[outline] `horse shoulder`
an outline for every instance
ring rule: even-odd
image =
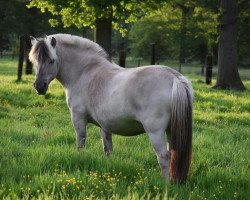
[[[83,115],[84,114],[86,113],[86,105],[85,107],[84,102],[85,100],[81,97],[85,96],[80,93],[76,91],[68,90],[66,93],[66,101],[69,108],[71,112],[76,112]]]

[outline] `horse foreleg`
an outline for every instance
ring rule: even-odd
[[[164,133],[164,131],[158,131],[160,132],[148,133],[149,137],[154,149],[157,156],[158,162],[160,166],[163,179],[167,181],[169,177],[168,170],[169,166],[168,153],[165,142]]]
[[[112,134],[103,130],[104,129],[100,129],[100,134],[102,138],[103,149],[105,154],[108,156],[111,154],[112,150]]]
[[[72,122],[74,126],[76,134],[77,148],[78,152],[80,149],[80,148],[84,148],[85,147],[86,135],[86,124],[83,116],[78,114],[79,113],[76,113],[72,112],[71,115]]]

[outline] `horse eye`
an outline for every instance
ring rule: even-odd
[[[49,64],[53,64],[55,61],[53,58],[49,63]]]

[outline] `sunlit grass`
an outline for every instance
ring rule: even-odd
[[[188,181],[184,185],[172,184],[164,184],[161,179],[159,167],[153,150],[146,134],[134,137],[114,136],[114,151],[111,157],[107,159],[102,151],[98,127],[88,124],[88,137],[86,150],[80,152],[76,152],[74,130],[70,121],[70,114],[67,107],[63,90],[58,82],[52,82],[47,96],[37,96],[33,88],[34,76],[23,76],[23,81],[16,82],[17,63],[8,59],[0,59],[0,163],[0,198],[25,199],[142,199],[248,199],[249,195],[250,166],[249,159],[250,152],[249,148],[250,118],[250,81],[245,80],[244,83],[248,90],[242,93],[234,91],[217,91],[204,84],[204,78],[194,73],[186,74],[192,81],[195,90],[194,105],[194,125],[193,154],[192,165]]]

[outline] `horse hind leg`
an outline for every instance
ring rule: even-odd
[[[168,168],[169,170],[169,161],[167,148],[165,143],[165,139],[164,134],[165,136],[165,131],[163,130],[159,131],[153,132],[148,132],[149,137],[154,149],[157,156],[158,162],[160,166],[163,179],[166,181],[169,179]]]
[[[151,142],[155,152],[157,156],[158,162],[160,166],[163,179],[166,181],[170,180],[169,179],[169,152],[167,149],[167,147],[165,139],[165,133],[169,123],[170,119],[170,115],[166,112],[165,114],[161,115],[156,115],[153,113],[160,113],[160,111],[156,112],[152,112],[152,109],[151,111],[152,115],[147,115],[147,118],[143,120],[142,124],[145,130],[149,136],[149,138]]]
[[[108,156],[111,154],[112,150],[112,134],[102,129],[100,129],[100,134],[102,138],[102,141],[104,153]]]

